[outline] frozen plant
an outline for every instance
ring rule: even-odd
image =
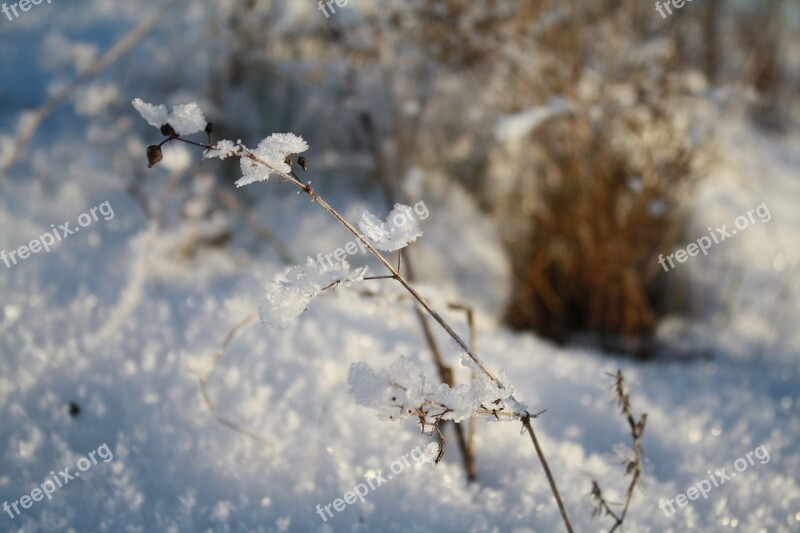
[[[399,283],[463,350],[465,360],[479,376],[471,385],[451,388],[446,384],[429,384],[420,369],[408,359],[402,359],[387,372],[377,373],[364,364],[352,366],[349,378],[351,388],[358,402],[377,408],[381,414],[399,418],[416,417],[423,431],[436,429],[440,421],[451,419],[457,422],[476,415],[487,415],[494,419],[518,420],[530,437],[543,468],[567,530],[573,532],[566,509],[531,423],[538,414],[532,414],[514,398],[513,389],[495,375],[483,361],[381,252],[399,250],[415,240],[422,233],[416,228],[388,231],[376,217],[363,212],[358,228],[348,221],[313,189],[310,181],[303,183],[292,168],[296,157],[299,167],[307,168],[305,157],[299,155],[309,148],[303,138],[290,133],[274,134],[262,140],[256,149],[250,149],[240,141],[223,140],[211,145],[212,124],[206,122],[198,106],[194,103],[174,107],[172,114],[167,114],[166,107],[147,104],[137,98],[132,104],[150,124],[158,128],[164,137],[160,144],[149,146],[146,152],[150,168],[162,159],[161,147],[175,140],[204,149],[204,157],[239,157],[243,176],[236,184],[240,186],[267,180],[274,175],[298,188],[352,233],[390,274],[367,278],[362,272],[348,273],[344,268],[326,272],[310,264],[304,267],[295,267],[285,281],[267,286],[260,305],[262,317],[268,324],[282,326],[291,322],[317,294],[342,282],[349,283],[366,279],[390,279]],[[186,139],[180,136],[190,129],[192,133],[205,130],[209,142],[202,143]],[[392,214],[410,215],[407,206],[397,205]],[[182,122],[178,129],[168,121],[175,118]]]
[[[344,283],[348,286],[363,279],[369,267],[363,267],[350,271],[349,265],[346,261],[339,265],[334,265],[332,269],[321,265],[309,258],[306,265],[293,267],[286,275],[286,280],[277,280],[266,287],[260,306],[260,319],[270,326],[283,328],[291,325],[300,314],[305,310],[312,299],[333,285]]]
[[[431,433],[444,419],[459,422],[478,416],[502,420],[517,420],[528,415],[527,409],[513,398],[513,391],[511,387],[502,388],[484,374],[480,373],[469,384],[451,387],[445,383],[435,383],[427,381],[421,368],[415,361],[407,357],[402,357],[385,371],[377,372],[364,363],[353,364],[350,369],[348,380],[352,392],[359,404],[376,409],[382,418],[393,420],[408,418],[416,419],[422,432]]]

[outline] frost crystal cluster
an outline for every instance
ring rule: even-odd
[[[502,389],[484,374],[479,374],[471,383],[450,388],[447,384],[428,382],[418,362],[403,356],[386,370],[377,373],[365,363],[356,363],[351,366],[348,379],[350,389],[358,404],[377,410],[383,419],[393,419],[416,418],[422,431],[430,431],[439,421],[452,419],[457,422],[479,415],[499,420],[515,420],[526,414],[525,406],[512,399],[513,389],[508,387]]]
[[[290,133],[276,133],[261,141],[256,149],[248,152],[256,159],[245,156],[240,159],[243,177],[236,182],[237,188],[259,181],[266,181],[274,173],[278,172],[287,173],[291,172],[291,166],[287,161],[288,157],[305,152],[309,146],[303,138]]]
[[[365,209],[360,210],[360,216],[357,222],[360,231],[367,236],[373,245],[380,250],[390,252],[399,250],[414,242],[423,234],[419,226],[419,220],[410,206],[400,204],[396,204],[394,208],[389,214],[385,222],[380,220],[377,216],[371,214]]]
[[[162,125],[169,124],[180,135],[188,135],[202,131],[206,128],[207,124],[203,113],[199,106],[193,102],[188,104],[173,106],[172,111],[168,113],[166,106],[162,105],[154,105],[144,102],[140,98],[135,98],[132,103],[134,107],[149,124],[159,129]]]
[[[294,323],[297,317],[306,310],[311,300],[317,296],[325,289],[336,284],[343,283],[348,286],[355,282],[363,280],[368,268],[362,267],[351,271],[349,265],[346,261],[335,265],[331,268],[320,265],[309,258],[306,265],[293,267],[282,280],[277,280],[267,285],[260,303],[260,319],[271,327],[284,328]]]

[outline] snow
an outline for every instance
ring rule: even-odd
[[[634,410],[648,413],[643,484],[634,495],[624,531],[797,531],[800,524],[800,285],[799,210],[800,133],[795,126],[784,138],[761,133],[745,118],[704,99],[685,103],[712,129],[723,161],[714,161],[709,180],[693,194],[686,244],[763,202],[770,208],[770,223],[754,225],[672,273],[690,281],[706,313],[693,321],[673,317],[660,325],[658,339],[691,357],[662,357],[645,363],[587,348],[555,346],[527,333],[512,332],[499,324],[508,287],[509,258],[491,218],[460,185],[427,175],[408,185],[430,208],[422,240],[419,213],[400,204],[387,215],[379,193],[347,174],[372,166],[369,156],[354,149],[330,112],[337,100],[300,106],[282,76],[300,75],[308,65],[270,70],[256,98],[227,87],[224,101],[206,105],[207,84],[230,66],[227,22],[241,6],[225,3],[188,3],[48,119],[16,166],[0,179],[0,250],[10,251],[107,200],[114,208],[114,219],[91,224],[47,254],[36,254],[10,269],[0,260],[0,502],[14,502],[106,442],[114,460],[99,464],[14,518],[0,507],[0,531],[466,531],[563,532],[563,524],[530,441],[518,424],[482,414],[475,427],[477,483],[467,484],[453,434],[449,435],[440,464],[415,465],[324,522],[315,511],[420,448],[430,464],[439,452],[435,437],[413,416],[387,419],[397,407],[428,402],[447,404],[457,419],[498,398],[507,410],[547,411],[532,421],[577,531],[606,531],[607,522],[591,515],[591,479],[599,480],[611,501],[622,500],[625,486],[619,454],[630,455],[630,441],[605,374],[624,370]],[[438,328],[433,332],[456,379],[454,388],[440,386],[410,301],[392,281],[363,280],[364,274],[379,275],[376,260],[358,254],[329,270],[312,262],[282,261],[274,243],[252,228],[254,221],[267,227],[297,259],[333,250],[354,238],[306,196],[277,180],[238,190],[229,160],[242,145],[218,139],[209,153],[172,142],[164,147],[164,161],[148,171],[144,149],[158,139],[129,105],[137,94],[136,111],[153,127],[169,122],[182,136],[203,131],[206,117],[194,100],[233,138],[264,139],[253,152],[276,170],[286,171],[285,156],[302,153],[322,168],[323,154],[335,154],[323,175],[312,174],[319,192],[384,251],[404,249],[418,260],[419,288],[463,338],[470,338],[462,313],[447,309],[449,301],[475,305],[479,355],[513,387],[518,406],[486,380],[471,381],[472,365]],[[124,3],[93,0],[78,4],[43,4],[12,23],[5,20],[0,40],[0,151],[4,160],[31,108],[44,102],[50,82],[63,83],[161,2]],[[770,455],[669,517],[657,507],[699,482],[762,446]],[[548,112],[533,107],[488,123],[487,132],[511,141],[546,123]],[[310,6],[289,1],[276,16],[276,40],[325,18]],[[213,417],[197,382],[205,374],[216,412],[264,440],[233,431]],[[239,183],[267,180],[270,168],[247,164]],[[211,25],[222,35],[211,43],[201,29]],[[391,223],[400,212],[412,222],[403,229]],[[258,113],[252,103],[260,97],[273,112]],[[232,196],[243,206],[240,212],[219,199]],[[326,123],[333,142],[311,125]],[[69,415],[70,401],[80,406],[80,414]],[[260,312],[265,324],[245,322]],[[52,51],[52,64],[37,62]]]
[[[217,143],[203,155],[207,158],[218,158],[223,160],[229,157],[239,155],[240,152],[237,144],[229,140],[222,140]]]
[[[202,111],[196,103],[189,103],[189,104],[174,106],[172,111],[168,117],[167,121],[180,135],[189,135],[204,130],[207,124]]]
[[[506,415],[515,413],[525,417],[527,409],[513,399],[513,388],[508,387],[501,389],[484,374],[479,374],[467,384],[451,388],[445,384],[427,380],[419,363],[404,356],[391,365],[388,370],[377,373],[364,363],[352,364],[348,377],[350,390],[359,404],[376,409],[382,418],[394,420],[409,418],[418,420],[422,431],[433,431],[434,424],[439,420],[453,420],[461,422],[475,416],[507,421],[515,419]]]
[[[362,209],[357,223],[359,229],[370,241],[373,246],[380,250],[390,252],[399,250],[414,242],[423,234],[419,226],[419,221],[414,209],[406,205],[396,204],[385,220],[381,221],[377,216],[373,215],[366,209]]]
[[[555,98],[548,105],[535,107],[513,115],[500,118],[497,122],[494,133],[496,138],[506,142],[519,140],[525,137],[551,119],[570,112],[572,109],[571,105],[565,99]]]
[[[295,323],[296,318],[307,309],[310,301],[332,286],[342,284],[349,286],[363,279],[369,267],[358,268],[351,272],[347,261],[329,266],[319,264],[308,258],[306,265],[293,267],[286,275],[284,279],[280,279],[271,283],[265,288],[264,295],[260,303],[260,319],[269,326],[284,328]]]
[[[247,157],[241,157],[240,161],[243,177],[236,182],[236,186],[240,187],[260,181],[266,181],[274,173],[279,172],[287,174],[291,172],[291,165],[285,161],[288,157],[305,152],[308,148],[308,144],[299,136],[289,133],[277,133],[263,139],[255,150],[249,151],[255,159]]]
[[[163,104],[155,105],[144,102],[139,98],[135,98],[132,103],[134,107],[147,122],[154,127],[159,128],[163,125],[170,124],[179,135],[189,135],[204,130],[207,124],[202,111],[197,104],[193,102],[186,104],[173,106],[172,111],[168,113],[166,108]]]

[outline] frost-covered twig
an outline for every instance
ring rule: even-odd
[[[261,181],[265,181],[273,174],[296,186],[330,214],[359,240],[369,252],[385,266],[395,280],[403,286],[425,310],[456,342],[481,370],[485,374],[501,388],[505,387],[481,359],[400,273],[361,231],[357,229],[315,191],[309,182],[303,183],[291,168],[292,157],[307,149],[307,144],[299,137],[289,134],[275,134],[263,140],[253,151],[241,143],[224,140],[214,145],[199,143],[180,137],[205,130],[209,132],[208,123],[195,103],[174,107],[170,114],[164,105],[154,106],[136,99],[133,105],[151,125],[158,127],[166,138],[160,144],[148,146],[148,158],[150,167],[156,164],[162,159],[162,146],[173,141],[178,141],[206,149],[205,157],[240,157],[244,177],[237,181],[237,187]],[[372,220],[368,220],[367,231],[372,229]],[[180,121],[177,126],[170,123],[176,119]],[[392,241],[390,250],[398,249]]]
[[[459,449],[462,455],[462,459],[467,477],[469,482],[477,480],[477,474],[475,464],[474,438],[475,430],[475,418],[471,417],[469,421],[466,433],[460,424],[453,424]],[[454,377],[451,367],[445,364],[426,316],[417,305],[413,307],[419,320],[425,342],[428,346],[441,381],[451,387],[454,386]],[[475,352],[477,344],[477,331],[474,318],[474,313],[471,307],[456,303],[447,303],[448,309],[464,311],[467,316],[467,322],[470,332],[470,346]],[[364,297],[375,297],[384,296],[384,294],[370,290],[360,290],[357,295]],[[407,293],[399,293],[395,295],[398,300],[407,300],[411,298]],[[382,276],[368,279],[392,279],[392,276]],[[476,376],[475,371],[470,371],[471,379],[474,380]],[[410,265],[408,256],[404,256],[406,266]],[[409,278],[413,270],[409,267]]]
[[[385,231],[376,218],[363,214],[359,230],[321,197],[308,182],[304,183],[292,169],[295,156],[299,165],[306,170],[306,158],[297,156],[309,148],[301,137],[288,133],[271,135],[260,142],[257,148],[251,150],[239,141],[223,140],[214,145],[195,142],[180,137],[205,130],[210,135],[210,128],[197,104],[175,106],[169,113],[164,105],[154,106],[137,99],[132,104],[150,124],[160,129],[165,138],[160,144],[147,147],[147,155],[150,167],[161,161],[163,145],[177,141],[204,148],[204,157],[239,157],[243,176],[236,184],[240,186],[267,180],[273,174],[297,187],[352,233],[361,244],[377,259],[417,302],[446,332],[459,346],[467,357],[463,361],[480,374],[470,385],[452,388],[445,383],[434,386],[427,384],[421,371],[416,371],[413,363],[404,357],[386,373],[378,374],[362,363],[351,366],[349,381],[358,402],[374,407],[390,418],[416,417],[423,431],[436,429],[443,420],[461,421],[476,416],[490,416],[497,420],[506,419],[519,420],[527,430],[546,473],[567,530],[571,533],[572,527],[561,497],[530,422],[535,416],[513,397],[513,390],[497,377],[482,360],[379,250],[392,251],[402,248],[421,234],[414,226],[403,231]],[[364,280],[364,271],[349,274],[346,262],[338,269],[317,268],[310,259],[306,267],[296,267],[290,271],[291,282],[274,285],[265,293],[267,308],[278,306],[286,307],[288,317],[268,314],[278,326],[292,320],[312,298],[334,282]],[[398,204],[393,213],[409,209]],[[290,293],[292,298],[283,298]]]

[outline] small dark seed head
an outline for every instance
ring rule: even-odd
[[[160,129],[161,133],[165,136],[171,138],[176,138],[179,136],[172,126],[169,123],[163,124]]]
[[[304,171],[307,171],[307,164],[306,159],[304,156],[300,156],[298,159],[298,164],[302,167]]]
[[[147,147],[148,168],[151,168],[155,165],[162,160],[163,156],[161,148],[159,145],[152,145]]]
[[[208,134],[209,134],[213,133],[214,127],[213,123],[209,122],[208,122],[205,128],[205,132]]]
[[[284,162],[286,164],[291,166],[292,164],[292,160],[291,156],[286,156]]]

